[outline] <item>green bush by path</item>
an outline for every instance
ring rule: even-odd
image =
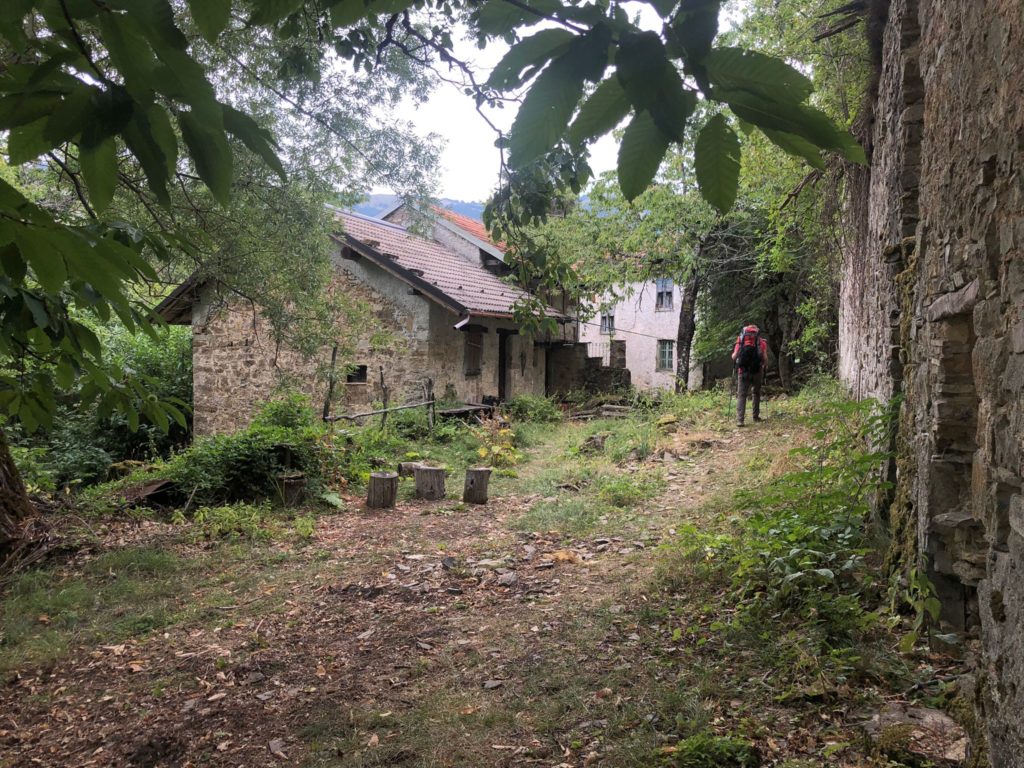
[[[175,403],[187,419],[184,427],[171,421],[166,432],[141,416],[137,428],[122,414],[104,412],[92,402],[84,402],[75,384],[62,394],[52,431],[44,435],[24,435],[16,423],[4,426],[11,434],[16,463],[32,484],[44,490],[64,486],[74,487],[86,486],[106,480],[111,466],[123,461],[148,461],[167,456],[186,445],[191,436],[190,413],[192,398],[192,353],[190,328],[166,327],[158,340],[100,326],[96,331],[103,343],[106,358],[113,364],[143,379],[151,396]]]
[[[563,417],[562,411],[551,398],[535,395],[516,395],[503,405],[502,410],[515,422],[552,423],[561,421]]]
[[[399,461],[421,460],[435,462],[457,470],[480,462],[481,441],[478,431],[459,421],[442,421],[429,428],[423,411],[397,412],[382,430],[376,420],[367,426],[332,427],[324,424],[306,396],[286,393],[260,406],[249,426],[236,432],[199,438],[190,447],[131,476],[90,491],[86,495],[92,506],[104,507],[104,499],[116,499],[121,490],[159,477],[174,481],[179,504],[194,510],[203,506],[214,510],[224,505],[263,500],[283,502],[284,478],[301,478],[306,497],[315,500],[331,496],[338,505],[336,490],[346,486],[364,487],[371,472],[384,468],[393,469]]]
[[[674,746],[669,754],[664,757],[663,765],[675,768],[759,768],[761,761],[756,749],[747,740],[731,737],[717,736],[703,732],[684,739]]]

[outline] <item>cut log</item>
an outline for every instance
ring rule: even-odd
[[[463,497],[463,501],[467,503],[484,504],[488,501],[488,490],[489,478],[492,470],[488,467],[475,467],[466,469],[466,473]]]
[[[400,462],[397,467],[397,470],[400,477],[413,477],[415,469],[421,465],[420,462],[409,461],[407,462]]]
[[[414,469],[415,487],[415,494],[416,498],[431,500],[443,499],[445,495],[445,467],[432,467],[420,465]]]
[[[370,474],[367,496],[367,508],[390,508],[395,506],[398,486],[398,474],[393,472],[374,472]]]

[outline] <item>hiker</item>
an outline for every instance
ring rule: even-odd
[[[736,341],[732,355],[737,374],[737,426],[744,426],[747,393],[752,389],[752,415],[755,422],[760,421],[760,398],[765,369],[768,363],[767,342],[761,337],[759,329],[756,325],[752,324],[743,328]]]

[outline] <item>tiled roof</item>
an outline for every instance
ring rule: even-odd
[[[490,234],[483,223],[472,218],[455,212],[441,206],[434,205],[432,210],[477,239],[487,243],[501,251],[505,250],[505,243],[496,243],[491,239]]]
[[[417,278],[451,301],[458,312],[462,308],[473,314],[511,318],[516,301],[529,294],[506,283],[483,268],[467,261],[438,243],[415,235],[399,225],[359,214],[338,211],[337,216],[343,225],[344,233],[364,247],[354,249],[371,258],[376,254],[383,258],[380,262],[383,268],[394,265],[394,274],[414,285]],[[556,309],[548,308],[548,314],[553,317],[562,316]]]

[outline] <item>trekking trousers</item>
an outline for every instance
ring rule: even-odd
[[[738,371],[737,414],[737,422],[742,424],[745,418],[746,402],[748,394],[752,389],[752,415],[755,420],[760,418],[760,399],[764,373],[763,369],[755,373],[747,373],[742,370]]]

